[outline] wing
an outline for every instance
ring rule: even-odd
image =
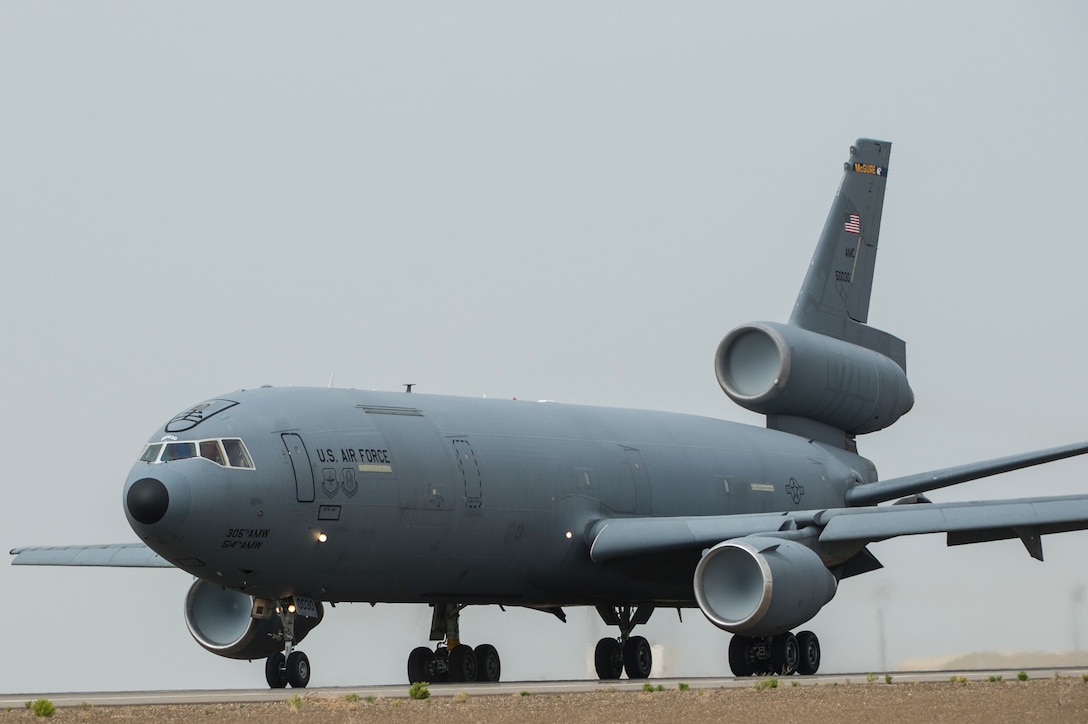
[[[725,540],[776,531],[796,529],[796,514],[778,513],[740,515],[603,519],[595,523],[588,532],[591,559],[599,564],[632,557],[693,551],[698,552]]]
[[[858,546],[899,536],[943,532],[948,534],[948,545],[955,545],[1019,538],[1033,557],[1042,560],[1041,535],[1088,529],[1088,495],[1075,495],[961,503],[898,505],[862,508],[843,508],[785,513],[694,517],[605,519],[597,522],[588,532],[591,558],[596,562],[605,563],[633,557],[685,552],[698,553],[723,541],[753,535],[770,536],[808,529],[814,535],[819,547],[833,548],[844,544]]]
[[[855,486],[846,492],[846,503],[851,506],[872,505],[904,496],[925,492],[966,482],[1088,453],[1088,441],[983,461]]]
[[[165,568],[176,567],[140,542],[124,544],[45,547],[21,547],[10,550],[13,565],[91,566],[108,567]]]
[[[824,526],[819,538],[822,545],[840,542],[873,542],[897,536],[942,532],[947,532],[948,546],[1007,539],[1020,538],[1031,555],[1042,561],[1041,535],[1088,529],[1088,495],[1069,496],[978,502],[906,505],[861,509],[843,509],[827,511],[817,519]]]
[[[1041,535],[1088,528],[1088,495],[934,504],[919,493],[1088,453],[1088,441],[855,486],[845,493],[846,506],[866,506],[790,512],[708,516],[602,519],[586,531],[592,560],[603,563],[644,556],[677,554],[698,556],[704,550],[726,540],[754,535],[792,537],[802,533],[828,560],[845,551],[859,552],[866,544],[898,536],[945,532],[950,546],[1020,537],[1030,555],[1042,561]],[[913,496],[890,506],[872,506],[900,496]]]

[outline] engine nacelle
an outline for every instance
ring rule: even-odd
[[[262,619],[252,617],[254,599],[250,595],[222,588],[198,578],[189,589],[185,604],[185,622],[192,636],[203,648],[217,655],[235,659],[261,659],[283,650],[283,641],[274,637],[283,631],[282,623],[277,615]],[[323,606],[317,601],[317,618],[297,616],[294,623],[295,643],[299,642],[323,619]]]
[[[862,434],[882,429],[894,423],[913,406],[914,398],[904,370],[890,358],[879,353],[844,341],[788,325],[766,322],[755,322],[736,328],[723,339],[715,354],[715,370],[720,386],[733,401],[749,410],[762,414],[793,416],[815,420],[852,434]]]
[[[747,537],[719,543],[705,553],[696,568],[694,576],[694,593],[700,609],[713,624],[729,632],[752,636],[770,636],[786,632],[810,620],[835,595],[837,582],[814,551],[799,543],[775,538]]]

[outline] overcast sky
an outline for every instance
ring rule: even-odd
[[[711,372],[719,339],[741,322],[787,319],[854,138],[866,136],[894,142],[870,323],[906,339],[916,408],[892,428],[858,440],[886,477],[1088,438],[1084,271],[1088,252],[1088,6],[1082,3],[504,3],[45,3],[0,1],[0,196],[3,489],[0,547],[134,541],[121,507],[122,484],[145,439],[164,421],[196,402],[243,387],[272,384],[392,389],[413,381],[421,392],[663,409],[764,424],[726,399]],[[810,626],[822,637],[825,671],[881,671],[909,659],[969,652],[1084,648],[1085,533],[1046,537],[1041,565],[1015,541],[948,549],[939,535],[873,545],[886,570],[848,581]],[[12,567],[2,562],[0,584],[6,613],[0,692],[264,686],[263,667],[206,654],[186,633],[181,604],[192,578],[179,571]],[[306,639],[316,686],[401,682],[409,650],[428,638],[427,607],[343,605]],[[462,637],[499,647],[505,680],[588,677],[594,642],[610,632],[591,611],[572,611],[567,625],[537,612],[467,609]],[[660,611],[641,632],[655,644],[660,673],[688,676],[726,673],[726,636],[694,611]],[[1088,492],[1088,460],[1072,460],[933,493],[941,501]]]

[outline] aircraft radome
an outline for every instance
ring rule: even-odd
[[[834,597],[840,580],[880,568],[866,544],[897,536],[945,531],[949,546],[1019,537],[1033,557],[1042,558],[1041,535],[1088,528],[1088,495],[935,505],[923,495],[930,490],[1088,452],[1088,442],[878,482],[875,466],[857,452],[856,437],[891,426],[913,406],[902,339],[866,325],[891,148],[887,142],[861,139],[853,147],[789,322],[749,322],[729,332],[718,346],[713,366],[722,389],[737,404],[767,416],[767,429],[681,414],[528,402],[322,388],[250,388],[208,399],[172,417],[152,435],[124,483],[124,511],[141,544],[14,549],[15,564],[177,567],[196,577],[185,604],[185,621],[196,642],[214,654],[239,659],[265,659],[268,685],[306,687],[311,664],[297,646],[323,619],[325,602],[426,603],[433,607],[429,647],[419,646],[406,657],[409,681],[498,681],[502,665],[494,645],[462,643],[458,613],[467,605],[521,606],[563,618],[566,606],[593,606],[619,636],[598,641],[594,663],[601,679],[648,677],[652,647],[633,631],[658,608],[698,608],[714,625],[732,634],[727,662],[735,675],[814,673],[820,665],[820,641],[810,630],[793,634]]]

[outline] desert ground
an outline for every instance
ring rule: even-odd
[[[51,721],[106,722],[177,722],[204,721],[281,723],[328,722],[507,722],[513,723],[552,722],[599,724],[610,722],[717,722],[733,720],[799,722],[989,722],[1088,722],[1088,682],[1079,675],[1044,679],[926,683],[887,683],[881,676],[802,686],[787,680],[755,680],[751,687],[722,689],[676,688],[659,691],[602,691],[566,694],[537,694],[469,695],[463,692],[424,699],[359,697],[351,694],[333,696],[303,693],[277,702],[130,706],[80,706],[57,708]],[[45,721],[24,707],[0,711],[0,722]]]

